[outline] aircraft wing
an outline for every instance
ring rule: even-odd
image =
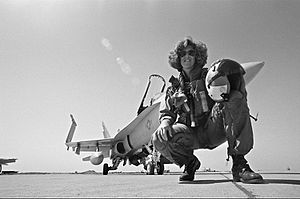
[[[132,121],[123,129],[114,137],[115,141],[121,140],[133,131],[139,123],[141,123],[146,117],[153,110],[158,107],[160,103],[156,103],[148,107],[142,112]],[[158,120],[158,115],[157,118]]]
[[[6,159],[0,158],[0,166],[2,164],[6,165],[7,163],[11,163],[16,162],[17,159],[13,158],[9,159]]]
[[[105,155],[105,157],[109,157],[106,152],[107,152],[111,149],[112,141],[115,139],[111,138],[103,138],[105,139],[94,140],[90,140],[74,142],[69,142],[65,143],[68,148],[70,147],[74,150],[76,154],[80,154],[81,151],[88,152],[90,152],[103,151]]]

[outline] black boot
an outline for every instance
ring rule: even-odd
[[[264,183],[263,178],[260,174],[254,172],[247,163],[247,159],[246,161],[243,155],[234,155],[236,156],[232,156],[233,160],[232,173],[233,177],[233,181],[237,182],[250,183],[256,184],[260,183]]]
[[[183,174],[179,177],[179,181],[193,181],[194,179],[195,174],[196,170],[198,170],[199,169],[201,164],[199,160],[194,156],[194,158],[190,161],[189,162],[189,163],[185,165],[185,168]]]

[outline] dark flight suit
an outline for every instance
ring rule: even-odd
[[[177,86],[171,85],[167,91],[165,101],[160,104],[160,122],[165,119],[172,127],[172,137],[168,137],[168,141],[159,141],[156,131],[152,137],[153,145],[161,154],[174,163],[181,167],[194,158],[193,151],[196,149],[213,149],[228,140],[228,155],[246,155],[253,147],[253,134],[247,102],[247,93],[245,87],[245,82],[241,73],[240,76],[238,86],[231,90],[229,94],[228,101],[219,102],[215,102],[210,99],[205,88],[205,77],[208,70],[204,68],[198,70],[193,76],[190,82],[187,82],[190,97],[187,103],[190,109],[189,113],[184,106],[176,107],[173,104],[177,97],[173,95],[181,89]],[[195,121],[195,127],[191,127],[191,120]]]

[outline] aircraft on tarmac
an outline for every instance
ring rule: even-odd
[[[157,74],[153,74],[149,76],[148,84],[138,111],[138,115],[125,127],[116,134],[114,138],[110,136],[103,122],[102,124],[104,137],[103,139],[82,141],[72,142],[72,140],[77,124],[71,114],[72,123],[65,143],[67,150],[71,147],[75,153],[79,155],[81,151],[86,152],[94,152],[93,154],[87,157],[83,158],[83,161],[89,161],[95,165],[100,165],[103,161],[103,159],[109,157],[112,161],[112,166],[109,167],[106,162],[103,166],[103,175],[107,175],[109,170],[116,170],[123,159],[125,165],[128,159],[130,165],[131,164],[137,166],[143,163],[145,171],[146,169],[148,174],[153,175],[155,168],[158,175],[162,175],[164,171],[164,164],[168,164],[172,163],[169,161],[153,148],[151,144],[151,137],[154,132],[159,126],[159,107],[160,103],[165,97],[164,89],[166,84],[164,78]],[[245,70],[246,74],[243,76],[247,85],[255,76],[256,76],[263,66],[265,62],[250,62],[241,64]],[[153,77],[159,78],[163,83],[161,91],[153,97],[152,97],[148,106],[144,106],[144,102]]]
[[[77,124],[73,116],[71,116],[72,123],[65,143],[68,150],[70,147],[79,155],[81,151],[93,151],[94,153],[90,156],[83,158],[83,161],[89,161],[95,165],[100,165],[105,157],[111,157],[113,166],[109,167],[107,163],[103,165],[103,174],[107,175],[109,170],[116,170],[123,159],[125,166],[127,159],[131,165],[132,164],[136,166],[143,164],[145,169],[149,170],[149,174],[154,174],[154,168],[156,168],[158,174],[163,174],[164,169],[162,164],[169,163],[164,157],[158,157],[157,152],[151,149],[150,139],[153,132],[155,131],[159,124],[158,117],[158,108],[163,95],[166,82],[165,82],[164,78],[157,74],[153,74],[149,76],[148,84],[138,111],[137,117],[124,128],[118,132],[114,138],[111,138],[103,122],[102,124],[104,137],[104,139],[72,142],[72,140]],[[144,102],[150,86],[152,78],[159,78],[163,83],[161,91],[151,98],[149,106],[144,106]],[[148,163],[149,158],[146,157],[151,154],[151,161],[155,162],[155,164]],[[159,160],[153,160],[156,156]]]
[[[2,165],[7,165],[8,163],[12,163],[16,162],[17,159],[16,158],[6,159],[0,158],[0,174],[2,174]]]

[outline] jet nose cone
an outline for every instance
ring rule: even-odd
[[[249,63],[245,63],[241,64],[245,70],[246,71],[246,75],[245,73],[244,78],[247,85],[259,72],[263,67],[265,63],[263,62],[247,62]]]

